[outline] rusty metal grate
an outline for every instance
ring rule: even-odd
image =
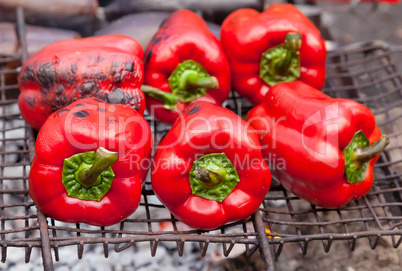
[[[306,255],[310,242],[322,242],[324,251],[329,252],[333,241],[342,240],[349,243],[350,249],[354,249],[359,239],[368,239],[370,245],[374,250],[382,236],[391,236],[395,249],[402,241],[402,190],[401,186],[402,146],[402,106],[402,67],[396,66],[402,58],[402,48],[391,47],[381,42],[373,42],[351,46],[329,53],[327,83],[325,91],[332,96],[352,98],[369,106],[375,114],[380,128],[390,136],[391,144],[375,166],[376,178],[375,184],[369,195],[338,210],[327,210],[313,206],[289,193],[274,183],[259,211],[247,220],[228,224],[214,231],[200,231],[187,228],[175,219],[153,194],[149,181],[145,183],[141,204],[135,213],[123,222],[109,227],[95,227],[84,224],[62,223],[46,217],[36,208],[29,197],[27,179],[29,168],[34,152],[34,134],[22,119],[16,106],[18,87],[15,79],[18,73],[17,68],[25,57],[23,49],[21,55],[0,55],[0,140],[1,144],[0,159],[0,239],[1,261],[6,262],[7,252],[14,248],[25,249],[25,262],[30,261],[32,248],[40,248],[44,270],[53,270],[53,261],[60,261],[60,249],[67,246],[77,246],[78,259],[82,257],[86,248],[93,246],[103,246],[104,256],[108,258],[111,247],[116,252],[120,252],[140,242],[149,242],[150,255],[155,255],[159,246],[165,242],[175,243],[178,255],[183,255],[185,244],[199,244],[198,249],[201,256],[207,255],[212,244],[220,244],[224,256],[229,256],[235,246],[243,246],[246,255],[250,256],[259,250],[269,270],[274,270],[274,257],[279,257],[287,243],[299,243],[302,253]],[[252,106],[233,93],[224,105],[243,117]],[[153,130],[156,143],[170,127],[155,123],[150,116],[146,116]],[[22,14],[18,14],[20,19],[18,25],[22,48],[24,47]]]

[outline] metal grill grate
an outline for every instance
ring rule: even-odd
[[[0,101],[1,105],[0,130],[0,142],[1,146],[0,157],[0,227],[1,261],[6,262],[7,247],[25,247],[26,251],[25,261],[29,262],[32,247],[41,247],[41,241],[38,235],[39,226],[37,222],[37,217],[33,203],[28,194],[28,189],[27,176],[31,159],[29,150],[33,147],[31,139],[33,138],[31,131],[22,119],[18,112],[18,107],[16,107],[16,99],[19,90],[15,79],[18,73],[16,67],[20,65],[21,61],[20,56],[14,55],[0,55]]]
[[[20,117],[16,103],[18,88],[16,82],[17,68],[25,55],[0,56],[0,93],[1,97],[0,136],[1,147],[0,158],[0,233],[1,261],[5,263],[8,250],[15,247],[25,249],[25,261],[29,262],[32,248],[41,247],[44,270],[53,270],[53,260],[60,261],[59,248],[67,246],[77,246],[78,258],[82,257],[86,247],[92,245],[103,246],[104,256],[109,257],[109,247],[114,247],[114,252],[120,252],[139,242],[149,242],[150,254],[154,256],[162,242],[168,242],[176,244],[178,254],[183,255],[185,243],[199,243],[199,252],[201,256],[208,255],[210,244],[220,244],[224,255],[228,257],[235,246],[244,246],[246,255],[251,256],[258,248],[269,270],[274,268],[272,255],[279,257],[287,243],[299,242],[303,254],[307,253],[309,242],[322,241],[324,251],[329,251],[334,240],[345,240],[353,251],[358,239],[368,239],[371,247],[375,249],[381,236],[391,236],[395,248],[399,246],[402,240],[401,166],[402,160],[401,154],[402,112],[399,108],[402,103],[402,86],[401,67],[396,66],[402,55],[402,48],[392,48],[381,42],[373,42],[344,48],[328,54],[328,70],[326,92],[332,96],[351,98],[363,103],[372,109],[382,130],[390,136],[391,144],[375,166],[376,178],[374,187],[367,196],[337,210],[327,210],[313,206],[287,192],[280,186],[274,183],[259,211],[247,220],[228,224],[214,231],[202,231],[189,229],[175,219],[153,194],[149,181],[145,184],[141,204],[135,213],[120,224],[108,227],[95,227],[84,224],[63,223],[45,218],[41,212],[37,210],[29,197],[27,179],[29,168],[34,152],[34,136],[32,131]],[[252,106],[233,93],[224,105],[243,117]],[[146,116],[153,130],[156,143],[170,127],[155,123],[150,116]]]

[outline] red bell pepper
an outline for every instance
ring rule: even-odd
[[[51,113],[81,98],[90,97],[97,97],[110,103],[120,103],[127,104],[135,108],[142,114],[145,109],[145,98],[140,89],[143,79],[143,50],[139,43],[132,38],[121,35],[106,35],[103,36],[61,41],[49,45],[38,52],[28,59],[23,66],[19,76],[19,86],[21,93],[18,100],[19,108],[24,119],[34,128],[39,130]]]
[[[261,13],[252,9],[239,9],[230,14],[222,23],[221,34],[221,42],[229,61],[232,73],[232,83],[234,90],[254,104],[261,103],[265,95],[272,86],[281,82],[302,81],[318,89],[323,87],[325,80],[325,69],[326,51],[324,41],[321,37],[319,31],[310,20],[291,4],[274,4]]]
[[[247,121],[260,133],[264,157],[268,160],[272,173],[286,189],[298,196],[311,203],[326,208],[338,208],[367,194],[373,185],[373,166],[380,154],[389,142],[388,136],[381,136],[380,129],[376,125],[374,116],[368,108],[361,104],[348,99],[332,98],[313,88],[301,82],[293,82],[275,85],[270,90],[261,104],[252,109],[247,116]]]
[[[77,223],[82,222],[93,225],[102,226],[112,225],[121,221],[134,212],[139,204],[141,196],[141,190],[149,168],[147,161],[150,157],[152,146],[152,136],[150,128],[143,116],[130,106],[109,104],[97,98],[86,98],[77,101],[53,113],[46,121],[39,132],[36,143],[36,152],[29,175],[29,192],[32,199],[43,213],[57,220]]]
[[[231,87],[229,63],[219,41],[208,28],[206,22],[194,12],[187,10],[179,10],[169,15],[162,24],[145,51],[145,67],[144,84],[160,89],[165,92],[173,94],[177,99],[177,105],[171,106],[167,109],[160,100],[147,96],[147,110],[159,121],[171,124],[175,121],[181,112],[191,101],[200,100],[212,102],[220,105],[225,101],[229,94]]]
[[[247,218],[258,209],[270,187],[271,180],[270,171],[262,156],[258,135],[245,121],[231,111],[214,104],[202,100],[191,104],[183,111],[182,115],[173,125],[171,129],[161,141],[155,154],[151,178],[153,190],[162,203],[167,207],[176,218],[194,228],[201,229],[213,229],[231,221],[236,221]]]

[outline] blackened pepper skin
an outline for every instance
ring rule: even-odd
[[[143,51],[138,42],[129,37],[121,35],[104,35],[106,36],[93,37],[77,40],[68,40],[54,43],[44,48],[26,61],[19,76],[19,87],[21,92],[18,102],[22,116],[33,128],[39,130],[45,121],[51,113],[81,98],[96,97],[110,103],[125,104],[137,109],[142,115],[145,109],[145,99],[140,87],[143,81]]]

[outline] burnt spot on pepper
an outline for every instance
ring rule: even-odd
[[[63,71],[63,72],[60,73],[60,79],[65,80],[69,79],[68,78],[68,73],[67,73]]]
[[[110,92],[107,93],[107,101],[110,103],[115,104],[119,104],[123,103],[124,98],[125,98],[123,90],[119,88],[116,88],[114,91]]]
[[[89,57],[88,63],[88,67],[95,66],[99,63],[103,61],[104,60],[103,56],[102,58],[99,54],[95,56],[91,55]]]
[[[56,94],[58,95],[62,94],[65,90],[64,86],[60,85],[59,84],[56,88]]]
[[[192,106],[194,107],[190,108],[187,114],[187,115],[191,115],[199,111],[201,108],[200,106]]]
[[[103,73],[99,73],[96,75],[96,79],[101,82],[102,81],[108,80],[107,79],[107,75]]]
[[[158,44],[161,40],[162,41],[163,38],[160,36],[156,38],[155,38],[153,42],[153,46],[154,45]]]
[[[150,58],[151,58],[153,53],[151,48],[147,53],[146,58],[146,62],[149,62]]]
[[[74,64],[71,64],[71,66],[69,70],[69,73],[72,75],[76,74],[76,73],[78,69],[78,65],[76,63],[72,63]]]
[[[101,99],[97,98],[93,98],[93,100],[103,103],[105,103],[105,101]]]
[[[59,95],[61,96],[56,96],[56,99],[53,104],[53,108],[55,108],[52,110],[58,109],[65,106],[66,104],[70,104],[71,103],[71,99],[68,97],[64,95]]]
[[[86,106],[84,104],[79,103],[79,104],[74,105],[78,107]]]
[[[122,81],[121,67],[121,63],[114,61],[113,62],[111,68],[111,75],[113,76],[113,80],[116,82],[118,82]]]
[[[58,77],[58,73],[57,69],[53,66],[51,62],[46,62],[41,64],[36,73],[36,77],[40,84],[45,87],[48,87],[57,82],[58,82],[59,78]]]
[[[32,65],[27,65],[24,70],[22,77],[23,80],[33,80],[35,76],[34,77],[34,72],[31,66]]]
[[[86,83],[85,83],[81,86],[80,91],[82,95],[89,94],[87,93],[92,93],[96,91],[96,86],[94,82],[88,82]]]
[[[26,103],[32,107],[34,107],[36,103],[35,98],[29,97],[31,96],[27,96],[24,98]]]
[[[58,116],[64,113],[69,111],[69,109],[64,109],[66,108],[62,109],[61,109],[56,112],[56,116]]]
[[[98,111],[103,113],[107,111],[103,108],[99,107],[98,110]]]
[[[128,62],[126,63],[125,64],[124,68],[126,71],[133,72],[134,68],[134,63],[132,62]]]
[[[82,111],[78,111],[74,113],[73,114],[73,115],[79,118],[84,118],[88,116],[89,116],[89,112],[88,112],[84,110],[80,110]]]

